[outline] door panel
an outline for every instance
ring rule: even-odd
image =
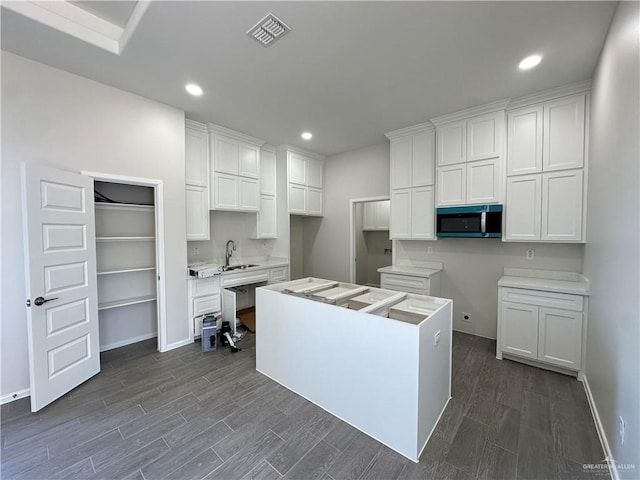
[[[236,316],[236,292],[231,289],[221,289],[222,313],[222,320],[230,322],[231,329],[234,336],[236,333],[236,324],[235,320]]]
[[[73,173],[36,165],[22,164],[22,188],[26,275],[26,289],[31,305],[27,309],[31,405],[32,411],[37,411],[85,381],[100,371],[97,301],[93,179]],[[45,297],[46,303],[36,304],[36,297]]]
[[[527,305],[505,302],[501,302],[501,328],[502,348],[503,352],[537,360],[538,354],[538,307]]]

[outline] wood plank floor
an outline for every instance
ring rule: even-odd
[[[227,350],[203,354],[198,343],[161,354],[155,350],[155,341],[147,341],[103,353],[101,373],[36,414],[29,413],[29,398],[1,406],[1,475],[3,479],[316,479],[328,480],[355,479],[560,479],[605,478],[583,468],[583,464],[598,464],[604,457],[581,383],[573,378],[495,358],[495,341],[455,332],[453,352],[453,397],[417,465],[255,371],[255,337],[248,333],[240,344],[245,350],[234,354]]]

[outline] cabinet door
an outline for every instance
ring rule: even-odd
[[[269,238],[277,238],[277,220],[276,197],[271,196],[260,195],[260,209],[257,215],[257,227],[256,238],[264,239]]]
[[[268,283],[276,283],[286,281],[288,280],[288,267],[278,267],[270,269],[269,274],[269,279]]]
[[[323,188],[323,162],[318,160],[311,159],[307,159],[307,186],[319,189]]]
[[[363,204],[363,230],[377,230],[377,202],[367,202]]]
[[[438,188],[438,206],[463,205],[466,201],[466,175],[467,165],[463,163],[444,167],[437,168],[438,180],[437,184]]]
[[[208,209],[209,198],[208,189],[200,186],[186,185],[186,221],[187,241],[202,240],[210,240],[209,217],[209,207]]]
[[[310,187],[307,187],[306,191],[307,197],[307,214],[315,216],[323,216],[323,191],[324,190]]]
[[[390,233],[390,239],[411,239],[411,189],[399,189],[391,191]]]
[[[422,186],[434,184],[435,156],[435,131],[430,131],[424,133],[413,135],[412,140],[411,180],[411,186]]]
[[[263,195],[267,195],[276,196],[276,191],[277,178],[276,153],[266,150],[262,150],[260,160],[260,193]]]
[[[238,182],[238,176],[214,172],[212,185],[213,209],[232,210],[236,210],[238,207],[238,197],[239,193]]]
[[[505,239],[512,241],[531,241],[540,240],[541,236],[541,226],[542,178],[540,174],[511,177],[507,178],[507,186],[505,212]]]
[[[544,104],[544,124],[543,171],[549,171],[577,168],[582,168],[584,164],[585,110],[586,95],[577,95],[548,102]]]
[[[477,116],[467,120],[467,161],[471,161],[482,160],[500,157],[502,152],[502,133],[504,126],[504,112],[494,112],[483,115]]]
[[[191,129],[187,127],[185,133],[185,184],[196,185],[203,187],[208,187],[209,168],[208,141],[207,133],[202,131]]]
[[[218,135],[212,135],[213,149],[213,170],[220,172],[238,175],[239,146],[237,141],[229,138]]]
[[[222,315],[222,321],[226,321],[229,322],[233,335],[237,334],[236,333],[236,292],[231,289],[225,289],[227,288],[221,290],[221,299],[222,307],[221,311]]]
[[[495,203],[500,202],[501,198],[500,165],[498,158],[493,160],[476,161],[467,163],[466,204],[478,204]]]
[[[291,183],[289,185],[289,213],[294,214],[300,214],[304,215],[307,211],[306,204],[307,199],[306,190],[307,188],[304,186]]]
[[[407,188],[412,185],[412,140],[411,136],[391,140],[390,145],[390,164],[391,168],[390,177],[390,189]]]
[[[257,212],[259,209],[260,194],[259,196],[259,182],[257,179],[244,177],[238,177],[239,192],[238,195],[238,209]]]
[[[290,183],[294,183],[302,185],[306,185],[306,180],[307,176],[306,171],[306,158],[290,151],[288,154],[288,180]]]
[[[417,187],[412,189],[411,196],[411,228],[412,234],[411,238],[418,240],[431,239],[435,239],[434,230],[434,213],[435,209],[434,202],[434,186],[428,186],[426,187]]]
[[[539,349],[538,356],[539,360],[567,368],[577,370],[581,369],[582,345],[582,312],[578,312],[540,307],[539,312],[539,334],[538,345]]]
[[[378,230],[389,230],[390,206],[390,200],[385,200],[383,201],[376,202],[376,225]]]
[[[437,147],[437,166],[441,166],[465,162],[467,159],[467,145],[466,120],[461,121],[439,126],[436,131],[437,139],[436,145]]]
[[[542,174],[543,183],[542,192],[542,232],[541,239],[549,241],[583,241],[582,235],[583,205],[583,173],[581,169]]]
[[[538,359],[538,307],[529,305],[507,302],[501,302],[501,343],[503,352],[533,359]]]
[[[542,172],[543,119],[543,106],[533,106],[510,111],[507,117],[507,176]]]
[[[260,150],[258,146],[243,143],[239,143],[239,153],[238,174],[244,176],[255,178],[260,178]]]

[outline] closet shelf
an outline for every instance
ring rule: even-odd
[[[95,202],[94,204],[96,209],[109,210],[146,210],[153,211],[155,207],[154,205],[131,204],[115,203]]]
[[[156,301],[156,295],[151,295],[149,296],[145,296],[128,298],[115,301],[99,303],[98,306],[98,310],[103,310],[120,307],[137,304],[149,302]]]
[[[155,236],[98,236],[96,238],[96,242],[134,242],[155,241]]]
[[[97,275],[105,275],[125,273],[154,270],[157,268],[154,266],[140,266],[136,267],[132,266],[124,266],[120,267],[105,269],[97,272]]]

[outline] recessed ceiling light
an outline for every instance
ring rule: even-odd
[[[519,68],[522,70],[527,70],[533,68],[539,64],[543,56],[536,54],[535,55],[531,55],[523,59],[519,64]]]
[[[187,84],[185,87],[186,91],[190,94],[194,96],[199,96],[203,94],[203,91],[201,87],[196,84]]]
[[[313,136],[311,132],[303,132],[301,135],[301,137],[305,140],[310,140]]]

